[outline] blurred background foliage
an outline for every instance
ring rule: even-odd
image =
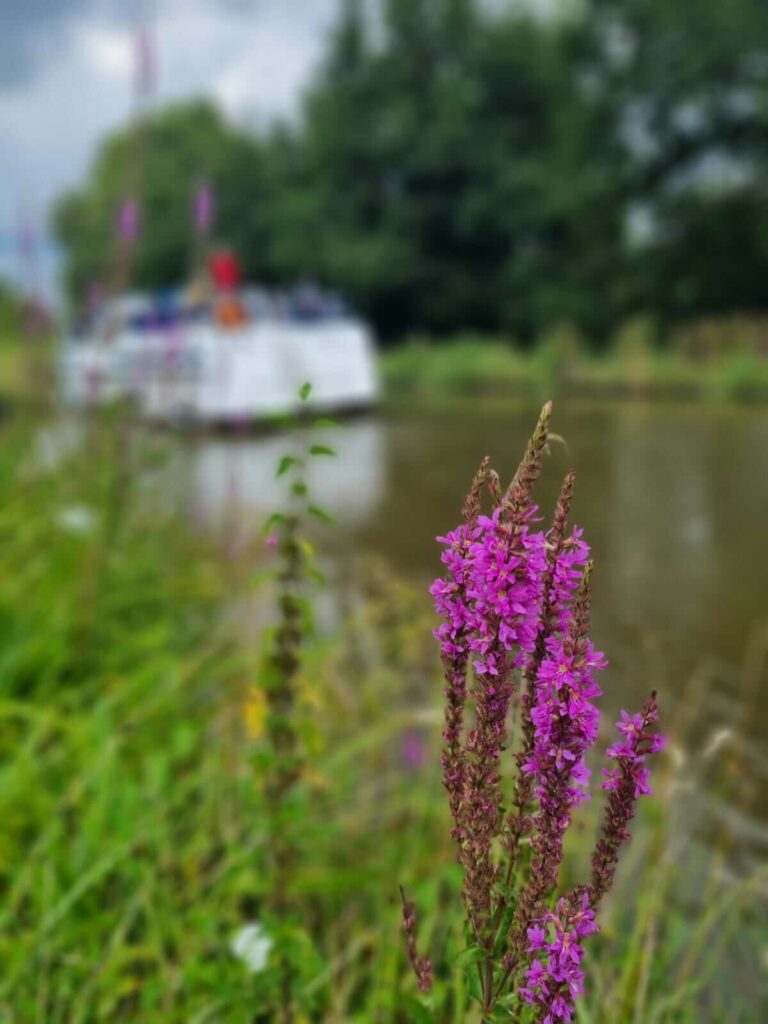
[[[240,252],[249,278],[272,283],[310,277],[343,290],[388,340],[413,330],[443,335],[467,329],[512,334],[525,345],[560,320],[574,324],[594,347],[605,346],[621,322],[638,314],[650,314],[661,337],[690,318],[763,309],[768,301],[768,7],[749,1],[584,0],[559,4],[546,15],[526,4],[483,5],[477,0],[345,0],[320,73],[307,93],[299,119],[254,134],[229,124],[213,106],[202,100],[160,110],[105,140],[84,186],[59,202],[54,225],[66,252],[65,275],[71,295],[80,295],[109,259],[115,211],[128,183],[137,133],[142,133],[145,221],[136,284],[156,288],[176,283],[190,269],[190,203],[201,173],[214,182],[218,199],[217,235]]]

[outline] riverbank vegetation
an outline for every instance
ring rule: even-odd
[[[270,953],[254,968],[230,949],[242,926],[267,921],[271,904],[259,751],[266,729],[264,697],[257,686],[274,596],[269,578],[273,553],[258,530],[251,541],[216,543],[195,529],[194,512],[163,490],[163,447],[113,416],[95,418],[79,444],[68,444],[60,423],[8,422],[0,444],[0,752],[0,886],[0,1020],[5,1024],[153,1024],[269,1021]],[[313,542],[331,578],[323,599],[325,626],[307,637],[296,682],[296,723],[306,758],[298,788],[301,856],[290,873],[290,900],[302,909],[299,927],[282,937],[297,965],[295,1022],[473,1022],[455,960],[465,943],[447,908],[458,900],[461,887],[440,778],[441,688],[430,604],[424,589],[393,576],[388,566],[360,560],[353,578],[339,579],[322,557],[323,523]],[[720,1021],[748,1024],[764,1019],[765,877],[733,873],[726,849],[711,848],[679,828],[688,785],[697,785],[698,759],[685,731],[692,700],[683,693],[669,696],[665,726],[673,746],[657,776],[658,797],[644,806],[615,893],[601,912],[601,932],[586,955],[587,991],[578,1011],[581,1024],[713,1024]],[[420,997],[406,960],[400,927],[400,883],[420,909],[419,936],[440,962],[430,1003]],[[569,839],[566,883],[584,875],[598,822],[595,807]]]
[[[50,321],[39,306],[23,296],[19,290],[0,279],[0,412],[7,412],[10,404],[17,403],[27,410],[33,409],[38,413],[45,407],[50,407],[54,389],[54,339]]]
[[[729,318],[700,323],[678,333],[669,345],[659,345],[644,319],[627,322],[608,350],[596,351],[587,345],[583,336],[570,325],[562,325],[544,334],[536,345],[524,347],[505,339],[466,334],[444,339],[416,338],[382,353],[381,372],[390,402],[407,404],[415,400],[437,402],[447,398],[474,397],[525,397],[542,399],[550,395],[590,398],[629,398],[748,402],[768,402],[768,360],[763,353],[763,339],[768,340],[768,332],[761,320]]]

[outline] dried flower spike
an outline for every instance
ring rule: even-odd
[[[432,990],[432,966],[428,957],[419,955],[416,940],[417,916],[415,905],[406,899],[404,890],[401,885],[400,890],[402,902],[402,925],[406,938],[406,949],[409,960],[416,976],[419,989],[426,993]]]

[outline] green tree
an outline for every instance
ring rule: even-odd
[[[594,295],[611,296],[608,275],[615,277],[622,219],[606,163],[610,150],[601,133],[601,109],[572,87],[580,25],[564,19],[543,23],[515,13],[489,20],[471,0],[385,0],[382,32],[361,61],[359,9],[355,14],[355,33],[339,31],[332,54],[307,106],[303,151],[306,173],[297,188],[303,194],[304,234],[313,238],[313,269],[320,277],[342,285],[385,332],[398,333],[413,327],[442,332],[464,327],[508,328],[524,336],[563,316],[600,324]],[[359,44],[355,60],[343,59],[351,37]],[[618,299],[603,305],[602,322],[614,315]],[[302,205],[294,194],[292,210]]]
[[[652,227],[633,257],[630,289],[635,307],[654,311],[665,321],[736,309],[764,309],[768,300],[768,190],[765,185],[768,168],[768,6],[747,0],[666,3],[662,0],[592,0],[586,8],[585,27],[591,39],[591,72],[600,92],[607,98],[605,126],[611,136],[622,141],[622,153],[613,166],[613,178],[621,181],[625,206],[636,204]]]
[[[60,200],[54,218],[56,233],[66,249],[66,283],[72,295],[82,295],[90,280],[106,280],[115,257],[115,219],[121,201],[128,195],[139,194],[142,211],[142,225],[132,283],[147,288],[175,285],[189,274],[193,251],[192,203],[195,191],[203,178],[212,182],[216,198],[215,236],[237,248],[250,275],[260,276],[267,262],[269,223],[268,161],[259,142],[230,127],[214,107],[201,101],[172,106],[149,120],[117,132],[102,144],[85,186]]]

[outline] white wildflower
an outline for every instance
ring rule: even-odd
[[[266,965],[269,953],[273,945],[272,939],[268,936],[260,922],[251,922],[240,928],[233,938],[230,948],[234,956],[243,961],[251,973],[257,973],[263,970]]]
[[[81,505],[73,505],[62,507],[56,514],[55,519],[56,523],[63,529],[71,533],[83,534],[88,532],[93,528],[95,521],[95,517],[92,511],[86,507]]]

